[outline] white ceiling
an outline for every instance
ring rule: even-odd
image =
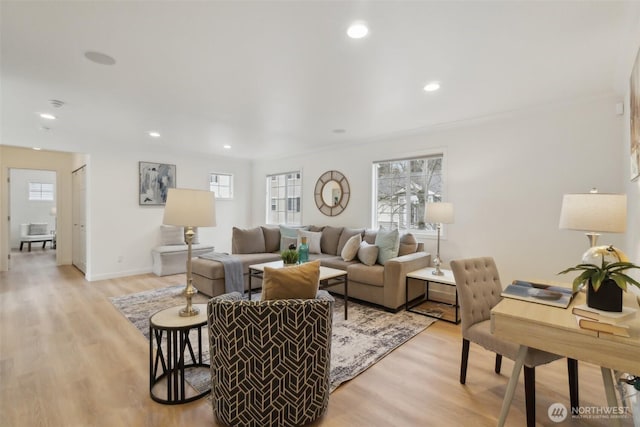
[[[307,152],[333,144],[350,144],[539,105],[624,91],[614,85],[637,21],[637,2],[605,2],[363,1],[255,1],[130,1],[70,2],[1,1],[1,144],[83,152],[116,148],[140,150],[178,149],[245,158],[280,156],[285,153]],[[349,40],[344,32],[351,21],[366,20],[371,34],[362,40]],[[117,59],[114,66],[97,65],[83,57],[86,51],[100,51]],[[432,79],[442,82],[441,91],[426,94],[421,88]],[[45,123],[36,113],[50,111],[59,118]],[[145,132],[157,129],[163,137],[152,140]],[[58,110],[49,104],[52,98],[67,103]]]

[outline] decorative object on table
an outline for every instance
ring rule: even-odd
[[[537,283],[519,280],[515,280],[502,291],[501,296],[516,299],[563,308],[567,308],[572,300],[573,296],[576,291],[571,289],[547,284]]]
[[[349,183],[345,176],[339,171],[332,170],[326,172],[320,176],[316,183],[314,195],[316,205],[321,212],[328,216],[336,216],[343,212],[349,202],[350,196],[350,188]]]
[[[443,274],[440,268],[442,261],[440,257],[440,237],[442,224],[450,224],[454,222],[453,204],[444,202],[435,202],[431,203],[427,203],[425,211],[425,222],[428,223],[436,224],[437,232],[437,254],[433,261],[435,269],[432,274],[440,276]]]
[[[192,298],[197,292],[192,283],[192,246],[194,234],[194,227],[213,227],[216,225],[215,206],[215,194],[209,191],[204,190],[182,189],[173,188],[168,191],[166,207],[165,206],[163,223],[167,225],[173,225],[185,227],[184,237],[188,247],[186,265],[186,286],[184,291],[187,301],[186,307],[179,312],[182,317],[193,316],[198,315],[198,310],[192,307]]]
[[[596,246],[598,238],[601,232],[614,233],[622,233],[626,231],[626,209],[627,199],[626,194],[616,194],[598,193],[596,189],[592,189],[590,193],[572,194],[565,194],[563,198],[560,216],[559,229],[565,229],[585,231],[591,247]]]
[[[299,257],[298,262],[301,263],[305,263],[309,261],[309,247],[307,244],[307,237],[301,237],[301,241],[300,245],[298,249],[298,253]]]
[[[582,271],[573,281],[573,289],[577,290],[582,284],[587,284],[587,306],[606,311],[618,312],[622,311],[622,291],[626,291],[628,283],[640,288],[640,283],[623,272],[630,269],[640,269],[637,265],[629,262],[625,254],[612,246],[596,246],[589,249],[583,256],[582,263],[562,271],[558,274],[564,274],[576,271]]]
[[[168,190],[176,187],[176,165],[147,162],[139,162],[139,205],[165,205],[167,200]]]
[[[640,176],[640,109],[638,108],[640,105],[640,49],[636,56],[630,79],[630,86],[629,90],[630,96],[630,178],[632,182]]]
[[[294,244],[294,249],[288,249],[281,252],[281,259],[282,259],[285,266],[295,265],[298,263],[299,257],[298,251],[295,249],[295,245]]]

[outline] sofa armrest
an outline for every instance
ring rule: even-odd
[[[384,264],[384,306],[389,308],[396,309],[405,303],[406,283],[406,274],[429,266],[431,262],[431,254],[424,252],[418,252],[390,259]]]

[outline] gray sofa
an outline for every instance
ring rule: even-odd
[[[342,253],[349,239],[359,233],[361,241],[373,246],[376,242],[377,230],[370,230],[328,226],[322,227],[308,226],[300,229],[319,237],[319,254],[310,249],[309,260],[321,260],[321,265],[347,271],[349,297],[375,304],[395,312],[405,304],[405,281],[407,273],[429,266],[431,261],[431,255],[425,252],[422,243],[418,243],[410,233],[401,236],[397,255],[383,261],[384,266],[376,262],[368,266],[358,258],[348,261],[343,260]],[[261,226],[245,230],[233,227],[232,252],[242,263],[245,282],[245,290],[249,288],[249,265],[280,260],[280,248],[286,249],[296,239],[290,234],[293,228]],[[225,293],[224,268],[221,262],[202,258],[193,258],[192,263],[193,285],[203,294],[214,297]],[[409,300],[419,297],[424,292],[420,287],[411,286]],[[345,292],[343,285],[337,285],[328,290],[341,295]],[[252,287],[257,288],[261,286],[255,278]],[[364,262],[371,263],[371,259]]]

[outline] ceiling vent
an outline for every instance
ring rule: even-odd
[[[56,99],[52,99],[51,101],[50,99],[50,104],[55,108],[61,108],[64,104],[64,102]]]

